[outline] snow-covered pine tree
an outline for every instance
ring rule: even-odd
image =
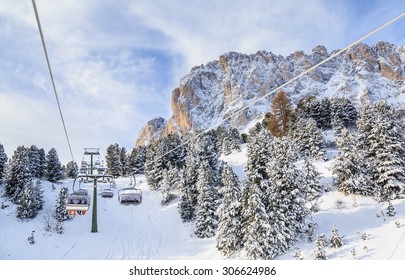
[[[390,199],[388,202],[387,211],[386,209],[386,214],[391,217],[394,216],[395,216],[395,213],[396,215],[395,209]]]
[[[373,195],[373,191],[368,173],[366,163],[364,160],[363,151],[359,149],[355,136],[346,128],[342,128],[339,135],[336,140],[336,143],[339,149],[339,153],[335,157],[331,167],[333,175],[335,176],[334,180],[334,184],[338,189],[340,191],[346,194]]]
[[[28,150],[28,155],[30,163],[30,168],[32,175],[33,178],[40,178],[40,171],[41,165],[40,158],[39,149],[36,145],[32,145]]]
[[[243,226],[244,248],[248,259],[259,260],[271,259],[270,251],[270,247],[272,244],[269,234],[271,232],[270,219],[267,214],[265,206],[262,200],[264,196],[258,183],[254,182],[248,182],[245,177],[244,186],[245,201],[243,205]]]
[[[249,182],[254,183],[260,184],[262,180],[268,179],[268,176],[266,168],[267,163],[271,160],[271,144],[273,140],[273,137],[267,129],[262,128],[258,131],[254,130],[254,134],[250,133],[250,136],[248,137],[247,150],[247,162],[245,166],[245,176]],[[266,191],[262,189],[262,192]]]
[[[121,173],[120,171],[121,176],[127,176],[129,171],[128,168],[129,168],[127,162],[127,152],[125,147],[121,147],[119,153],[119,162],[120,160]]]
[[[306,127],[306,131],[308,134],[308,152],[309,152],[308,156],[313,159],[323,160],[327,160],[325,145],[325,144],[321,131],[317,128],[316,123],[312,119],[308,119],[307,122]]]
[[[196,218],[195,229],[195,233],[197,237],[202,238],[209,238],[215,235],[218,223],[218,218],[216,213],[217,207],[217,203],[216,203],[218,195],[217,192],[217,187],[214,180],[213,171],[208,161],[209,160],[203,160],[199,169],[199,173],[197,183],[197,188],[199,192],[198,199]]]
[[[41,179],[45,179],[47,172],[47,163],[45,150],[43,148],[39,149],[39,154],[38,152],[40,165],[39,170],[39,178]]]
[[[371,129],[369,134],[373,135],[370,140],[371,148],[371,154],[374,154],[374,159],[371,164],[373,180],[375,183],[375,196],[380,201],[387,201],[391,199],[403,198],[405,195],[405,136],[402,134],[405,129],[402,117],[401,119],[396,111],[384,101],[379,101],[373,104],[373,108],[375,121],[375,125]]]
[[[323,160],[327,160],[325,145],[323,137],[320,130],[317,128],[316,123],[312,118],[307,119],[301,118],[297,118],[294,122],[289,133],[289,137],[293,142],[300,156],[307,156],[312,159]]]
[[[164,156],[167,150],[167,141],[164,139],[160,139],[157,141],[149,144],[147,150],[145,161],[145,176],[147,180],[148,184],[152,190],[158,190],[161,186],[161,182],[163,179],[163,173],[165,169],[168,162],[167,160],[167,156]]]
[[[181,218],[183,222],[188,222],[194,219],[197,205],[198,195],[197,185],[196,187],[198,176],[198,171],[200,164],[200,159],[195,156],[195,151],[193,150],[193,146],[191,142],[188,147],[187,155],[185,161],[185,166],[182,172],[180,188],[181,194],[179,205],[179,211]]]
[[[241,150],[241,145],[242,141],[241,136],[238,129],[236,128],[232,128],[231,131],[231,150],[233,151],[240,152]]]
[[[333,97],[331,100],[331,123],[334,130],[339,131],[343,128],[347,128],[355,123],[357,117],[357,113],[356,109],[350,100],[346,98],[339,97]]]
[[[78,174],[78,166],[76,162],[72,161],[69,161],[66,167],[66,176],[69,178],[75,178]]]
[[[307,156],[306,158],[305,156],[304,163],[302,170],[302,189],[305,196],[308,201],[313,202],[319,198],[321,196],[322,192],[322,187],[319,181],[319,178],[320,174]]]
[[[237,176],[228,165],[224,164],[222,167],[222,172],[221,179],[222,185],[219,191],[222,197],[222,201],[218,209],[218,227],[216,239],[216,246],[225,256],[229,256],[241,248],[243,243],[243,238],[241,228],[241,218],[242,212],[240,183]]]
[[[167,136],[167,142],[168,140],[167,147],[167,160],[168,162],[166,168],[169,169],[169,165],[178,169],[182,169],[184,167],[185,163],[185,158],[187,154],[187,150],[185,146],[184,144],[183,146],[183,140],[181,136],[176,133],[172,133]]]
[[[146,146],[141,146],[132,149],[130,154],[128,158],[128,162],[130,173],[139,174],[144,174],[144,169],[146,154],[147,149]]]
[[[28,150],[23,146],[19,146],[15,151],[7,167],[6,172],[4,179],[4,184],[6,195],[11,199],[13,203],[17,204],[20,200],[23,193],[24,188],[31,180],[31,172],[29,164]]]
[[[305,233],[307,220],[309,216],[309,211],[305,206],[306,202],[305,198],[301,195],[301,174],[294,164],[295,157],[293,147],[289,141],[285,138],[281,138],[273,140],[272,147],[272,159],[267,165],[267,173],[269,177],[269,186],[264,196],[268,199],[267,206],[267,212],[269,216],[271,228],[270,235],[272,239],[270,250],[270,254],[272,258],[285,252],[294,244],[296,237]]]
[[[211,168],[214,182],[214,185],[218,186],[220,181],[219,164],[219,153],[217,149],[216,150],[217,144],[217,140],[216,135],[214,130],[211,130],[198,137],[194,143],[194,148],[193,148],[195,155],[199,158],[201,162],[207,160]]]
[[[64,174],[62,168],[57,152],[55,148],[51,148],[48,153],[46,157],[47,165],[47,180],[51,182],[55,183],[63,179],[64,178]]]
[[[0,185],[2,181],[6,171],[7,164],[8,158],[3,145],[1,143],[0,146]]]
[[[161,185],[160,190],[161,188],[162,197],[161,204],[164,205],[168,205],[168,204],[174,197],[174,196],[171,191],[172,191],[172,186],[170,183],[169,172],[166,170],[164,170],[163,174],[163,178],[161,182]]]
[[[66,201],[68,194],[68,187],[64,186],[62,187],[61,187],[58,195],[56,201],[55,206],[54,217],[59,223],[68,219],[68,215],[65,207],[66,205]]]
[[[329,242],[329,246],[331,247],[338,248],[344,245],[342,238],[339,233],[337,228],[335,224],[332,229],[332,234]]]
[[[327,244],[326,239],[324,234],[321,234],[317,237],[316,242],[316,247],[315,254],[316,252],[315,260],[326,260],[328,259],[325,251],[325,248]]]
[[[111,144],[107,149],[106,157],[106,161],[108,172],[111,176],[117,177],[121,175],[122,168],[120,158],[120,154],[121,148],[120,150],[119,144],[115,143],[116,144]]]
[[[42,195],[41,184],[36,184],[34,185],[32,181],[29,181],[23,190],[22,195],[19,201],[17,208],[17,217],[21,219],[30,219],[35,217],[42,208],[43,201],[41,199]]]
[[[224,138],[223,138],[222,142],[221,153],[226,156],[227,155],[231,154],[232,152],[231,145],[231,141],[230,137],[226,137]]]

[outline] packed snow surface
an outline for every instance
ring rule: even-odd
[[[92,205],[86,215],[78,216],[63,223],[64,233],[59,235],[54,228],[56,222],[52,220],[53,226],[50,232],[45,230],[45,219],[53,214],[56,199],[61,185],[55,184],[55,190],[52,191],[52,184],[47,182],[43,184],[45,201],[44,208],[37,217],[29,221],[21,221],[16,218],[16,207],[4,197],[0,197],[0,203],[7,207],[0,209],[0,259],[23,260],[64,260],[143,259],[183,259],[192,260],[225,259],[215,247],[215,238],[199,239],[194,235],[194,223],[182,223],[178,212],[177,199],[167,206],[161,206],[161,192],[150,190],[144,177],[137,177],[137,187],[143,190],[142,204],[135,206],[124,206],[119,204],[117,197],[118,190],[129,186],[130,178],[120,178],[116,180],[115,194],[113,198],[97,197],[98,215],[98,233],[91,233]],[[331,230],[335,224],[345,244],[339,248],[326,248],[327,259],[357,259],[370,260],[405,259],[405,200],[392,201],[397,215],[390,217],[386,214],[387,203],[377,203],[373,198],[350,195],[346,196],[331,187],[332,178],[329,169],[331,160],[324,162],[314,162],[322,176],[321,181],[330,191],[324,193],[320,200],[320,211],[313,214],[313,219],[318,225],[315,235],[324,234],[328,240],[331,235]],[[277,259],[294,259],[295,248],[299,248],[303,259],[313,260],[315,256],[315,242],[310,243],[306,240],[299,240],[291,250]],[[220,158],[227,161],[241,179],[243,175],[243,167],[246,161],[246,149],[244,146],[241,152]],[[31,234],[34,230],[35,244],[30,244],[27,239]],[[104,188],[108,188],[107,184],[98,183],[98,194]],[[93,194],[92,183],[84,186]],[[66,180],[62,184],[71,187],[72,180]],[[236,259],[243,258],[243,253],[230,257]],[[328,151],[329,159],[333,157],[335,151]]]

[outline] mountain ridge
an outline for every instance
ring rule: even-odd
[[[337,52],[333,50],[330,54],[324,46],[318,44],[309,55],[301,51],[297,51],[285,57],[268,51],[260,51],[249,55],[236,52],[229,52],[222,55],[216,60],[192,68],[189,73],[181,78],[178,87],[173,90],[171,104],[173,115],[158,128],[149,122],[140,132],[136,141],[137,146],[144,145],[165,135],[178,132],[183,133],[216,126],[226,118],[232,115],[229,121],[232,126],[242,129],[252,121],[261,119],[265,113],[270,111],[270,105],[273,95],[267,96],[247,109],[240,110],[313,66]],[[372,46],[361,43],[354,46],[349,50],[325,63],[301,78],[282,88],[289,96],[294,106],[301,98],[311,95],[319,97],[344,96],[352,100],[355,104],[359,105],[364,102],[386,99],[395,106],[405,109],[405,47],[381,41]]]

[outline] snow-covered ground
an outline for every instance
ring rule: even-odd
[[[143,203],[138,206],[121,206],[117,200],[117,189],[128,187],[130,178],[121,178],[117,180],[114,198],[103,198],[98,195],[98,233],[91,233],[92,206],[86,215],[76,217],[72,220],[64,222],[64,234],[58,234],[53,228],[50,232],[45,230],[45,217],[52,215],[56,198],[60,185],[55,185],[56,189],[52,192],[51,183],[44,182],[45,207],[36,218],[30,221],[19,221],[16,217],[16,207],[1,196],[0,201],[9,206],[0,210],[0,259],[5,260],[94,260],[117,259],[138,260],[142,259],[191,260],[206,260],[225,259],[215,248],[215,239],[199,239],[195,237],[193,224],[183,224],[178,213],[177,204],[178,200],[167,206],[160,206],[161,193],[149,190],[144,177],[139,177],[137,186],[143,190]],[[394,259],[405,260],[405,200],[392,201],[397,215],[389,218],[385,213],[387,205],[378,203],[371,198],[356,196],[346,196],[332,189],[321,197],[320,211],[312,215],[318,226],[315,235],[324,233],[328,239],[331,235],[332,226],[336,225],[343,238],[344,245],[338,249],[326,247],[326,253],[329,259],[338,259],[383,260]],[[223,157],[242,179],[246,150],[244,146],[242,152]],[[302,257],[307,260],[314,259],[315,244],[303,240],[296,243],[295,247],[300,249]],[[331,174],[328,168],[331,162],[314,162],[322,176],[321,181],[328,187],[331,183]],[[294,249],[279,258],[280,260],[293,259]],[[31,245],[27,239],[34,230],[35,244]],[[92,184],[88,184],[89,193],[92,194]],[[100,190],[108,185],[99,183]],[[70,186],[72,181],[62,183]],[[330,150],[329,157],[333,156],[334,152]],[[240,256],[232,256],[236,259]]]

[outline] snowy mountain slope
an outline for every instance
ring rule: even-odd
[[[179,85],[172,93],[172,115],[167,121],[166,125],[157,130],[153,130],[153,138],[160,134],[166,135],[171,132],[178,131],[186,132],[218,125],[226,118],[290,80],[334,53],[329,53],[324,46],[316,46],[309,55],[298,51],[286,57],[263,51],[248,55],[234,52],[225,53],[217,60],[192,68],[190,72],[181,79]],[[400,108],[405,108],[404,98],[405,94],[405,73],[404,69],[405,61],[405,48],[401,46],[396,46],[387,42],[379,42],[373,46],[358,44],[343,54],[331,60],[294,82],[283,88],[295,105],[303,97],[311,95],[322,97],[343,96],[352,100],[355,105],[368,99],[373,101],[383,99]],[[248,123],[262,118],[266,112],[270,112],[270,104],[274,96],[270,95],[248,108],[241,111],[229,120],[233,126],[243,130]],[[137,145],[147,144],[150,139],[148,131],[155,128],[147,124],[138,137]]]
[[[166,259],[183,260],[187,259],[202,260],[225,259],[215,247],[215,238],[199,239],[194,235],[194,225],[182,223],[178,213],[176,200],[166,207],[160,204],[161,194],[148,188],[144,178],[138,178],[139,186],[143,191],[143,203],[138,206],[120,206],[115,195],[112,199],[98,197],[98,233],[91,233],[91,209],[85,216],[77,216],[72,220],[64,222],[65,232],[61,235],[56,233],[54,229],[50,232],[44,230],[44,217],[52,213],[59,186],[52,192],[50,183],[44,183],[45,206],[38,216],[30,221],[18,221],[15,215],[16,207],[1,197],[0,202],[10,206],[0,210],[0,259],[22,260],[41,259],[45,260],[58,259],[88,259],[92,260],[115,259]],[[353,259],[353,249],[357,259],[374,260],[405,259],[405,200],[392,201],[397,215],[389,217],[385,213],[387,205],[378,203],[372,198],[341,194],[332,188],[331,191],[324,193],[320,200],[320,211],[313,214],[313,219],[318,225],[314,236],[324,233],[330,239],[332,227],[336,225],[339,232],[343,237],[344,246],[337,248],[326,248],[326,254],[330,260]],[[220,157],[227,162],[242,180],[243,168],[246,162],[246,148],[243,144],[241,152]],[[331,187],[332,178],[329,167],[337,150],[328,150],[329,161],[319,161],[313,162],[322,176],[321,181],[326,187]],[[315,259],[315,242],[310,243],[306,240],[299,240],[294,247],[300,249],[302,258],[308,260]],[[119,178],[117,182],[116,190],[129,186],[129,178]],[[291,251],[277,258],[281,260],[294,260],[294,248]],[[35,244],[30,245],[27,238],[34,229]],[[232,259],[244,258],[243,252],[239,255],[233,255]],[[70,186],[70,180],[63,183]],[[91,183],[87,187],[91,193]],[[100,188],[108,186],[100,184]],[[299,161],[297,167],[303,164]]]

